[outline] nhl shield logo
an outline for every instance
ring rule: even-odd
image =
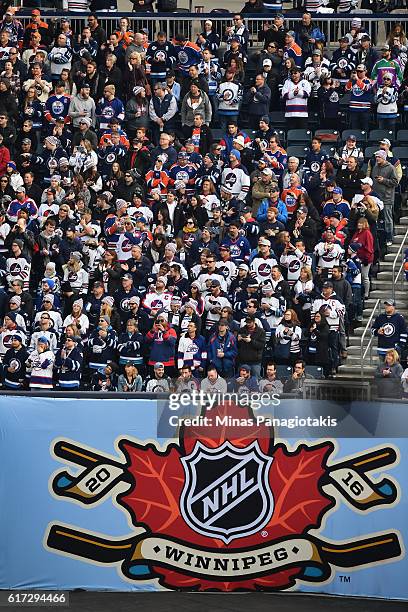
[[[237,448],[227,440],[218,448],[210,449],[198,441],[190,455],[181,458],[185,474],[185,482],[180,501],[181,514],[188,525],[198,533],[223,540],[228,545],[232,540],[256,533],[270,521],[275,506],[269,483],[269,472],[273,459],[265,455],[260,449],[257,441],[243,448]]]

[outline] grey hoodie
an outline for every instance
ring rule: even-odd
[[[371,175],[373,182],[373,189],[384,204],[384,206],[394,206],[395,189],[398,184],[398,178],[394,167],[390,162],[386,161],[384,165],[381,166],[376,162],[372,170]],[[379,176],[385,178],[381,183],[375,178]]]
[[[95,104],[94,100],[90,96],[86,99],[82,97],[80,93],[72,98],[70,103],[68,115],[73,119],[73,127],[78,128],[80,120],[83,116],[81,113],[86,110],[86,116],[90,118],[92,123],[92,126],[95,127],[96,120],[95,113]]]

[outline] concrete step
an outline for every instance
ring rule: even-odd
[[[360,344],[354,343],[355,344],[350,344],[347,348],[348,353],[349,357],[347,360],[352,356],[360,356]],[[350,343],[352,339],[353,338],[350,338]],[[375,349],[375,345],[373,345],[374,347]]]
[[[372,284],[372,288],[374,289],[383,291],[384,293],[382,297],[385,299],[388,297],[391,297],[391,291],[393,284],[393,283],[392,279],[387,279],[381,280],[373,279]]]
[[[377,276],[373,281],[392,280],[393,280],[393,275],[392,270],[383,270],[378,273]]]
[[[349,355],[346,361],[344,361],[344,365],[351,366],[360,366],[361,362],[360,354],[356,354],[349,354]],[[366,356],[365,360],[364,360],[366,365],[368,365],[369,360],[369,356]],[[374,359],[375,357],[375,351],[374,354]]]
[[[338,370],[338,374],[336,375],[336,379],[343,377],[351,377],[357,379],[361,379],[361,369],[360,364],[356,364],[350,365],[347,364],[339,366]],[[376,366],[364,366],[364,380],[370,379],[374,378],[374,374],[376,370]]]
[[[384,271],[392,271],[395,259],[395,257],[394,257],[389,260],[383,261],[382,261],[380,265],[380,273]],[[401,258],[399,262],[398,261],[395,267],[397,273],[397,271],[398,271],[403,259],[401,255]]]
[[[402,303],[406,302],[408,305],[408,291],[403,290],[399,289],[395,289],[395,298],[398,302]],[[370,294],[370,298],[368,299],[375,299],[373,300],[382,299],[386,299],[386,298],[383,292],[379,290],[375,289],[374,288]],[[374,283],[375,279],[373,279]],[[408,290],[408,285],[407,288]]]
[[[402,236],[398,236],[394,238],[394,240],[393,244],[387,247],[387,249],[388,253],[392,253],[394,256],[394,258],[400,248],[402,240]]]

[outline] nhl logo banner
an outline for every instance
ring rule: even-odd
[[[32,549],[46,565],[48,575],[54,576],[52,585],[42,579],[40,563],[28,571],[23,560],[18,567],[14,550],[7,550],[6,563],[0,566],[0,587],[26,585],[61,588],[161,589],[207,591],[255,591],[314,590],[321,592],[408,598],[403,577],[407,566],[404,548],[406,533],[406,507],[401,490],[408,485],[408,478],[400,466],[401,444],[408,448],[405,440],[345,440],[327,439],[288,441],[278,439],[272,426],[255,421],[250,407],[226,403],[212,408],[222,426],[182,425],[176,440],[153,439],[158,419],[150,401],[104,401],[78,400],[69,419],[61,409],[68,406],[41,400],[40,414],[52,424],[31,437],[34,445],[47,443],[46,451],[22,461],[20,492],[35,485],[42,501],[31,500],[30,511],[35,520],[35,529],[20,524],[20,536],[29,535],[23,546],[29,559]],[[24,448],[13,428],[18,421],[14,414],[2,424],[5,446],[14,444],[14,453]],[[3,507],[6,493],[2,489]]]

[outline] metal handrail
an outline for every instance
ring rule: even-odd
[[[395,273],[397,264],[401,255],[402,250],[406,243],[408,236],[408,228],[403,238],[399,248],[394,259],[392,269],[392,296],[394,300],[395,298],[395,294],[396,288],[395,290],[396,282],[397,280],[401,271],[402,265],[398,273],[397,278]]]
[[[404,270],[404,260],[401,264],[394,281],[395,287],[398,284],[399,278],[401,274]],[[401,285],[403,284],[402,282]]]
[[[368,351],[371,350],[371,346],[373,339],[372,335],[370,338],[366,348],[364,349],[364,340],[366,336],[368,329],[372,330],[371,329],[371,323],[375,314],[379,308],[381,301],[379,297],[374,306],[370,316],[363,332],[360,343],[360,364],[361,378],[365,377],[364,376],[364,360],[366,356]],[[371,362],[371,352],[370,354],[370,364]]]

